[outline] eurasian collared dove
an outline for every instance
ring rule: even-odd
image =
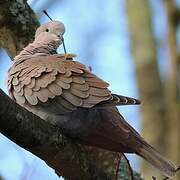
[[[176,172],[176,167],[167,160],[150,145],[127,123],[121,115],[115,105],[123,105],[140,104],[140,101],[133,98],[112,94],[108,88],[109,85],[91,72],[82,64],[73,60],[74,55],[70,54],[55,54],[58,47],[62,42],[62,37],[65,31],[64,24],[58,21],[53,21],[41,26],[37,29],[34,42],[30,44],[22,50],[20,54],[14,58],[13,64],[8,73],[8,86],[10,96],[19,104],[43,119],[59,126],[66,135],[77,140],[81,143],[86,145],[93,146],[117,152],[130,153],[135,153],[148,161],[166,175],[172,177]]]

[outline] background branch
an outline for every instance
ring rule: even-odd
[[[161,81],[158,69],[157,59],[156,44],[152,28],[151,16],[151,12],[148,0],[126,0],[126,5],[128,21],[129,29],[131,40],[132,55],[134,60],[135,70],[138,87],[140,98],[143,102],[143,106],[141,106],[141,114],[140,112],[141,119],[142,133],[144,138],[154,146],[161,152],[165,154],[166,146],[166,125],[167,120],[166,107],[164,96],[164,92],[163,85]],[[144,161],[141,161],[141,167],[142,171],[145,177],[151,177],[156,170],[149,168],[148,164]],[[156,172],[156,173],[160,176],[160,172]],[[158,126],[158,132],[156,130]]]
[[[180,79],[180,71],[179,54],[178,50],[176,37],[179,20],[177,16],[177,12],[178,10],[176,6],[175,1],[164,0],[164,5],[166,9],[167,17],[168,32],[167,33],[167,41],[169,49],[169,66],[168,77],[166,82],[166,86],[165,90],[166,94],[166,99],[168,107],[168,119],[169,117],[168,126],[168,135],[169,139],[167,143],[168,143],[167,150],[168,155],[175,161],[173,162],[178,162],[180,159],[180,140],[179,142],[180,135],[179,131],[180,125],[179,117],[180,113],[180,83],[179,85]],[[180,174],[177,178],[178,179],[180,178]]]

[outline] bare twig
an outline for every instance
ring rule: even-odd
[[[53,20],[49,15],[46,10],[43,10],[43,12],[52,22]]]
[[[123,153],[123,156],[126,160],[129,167],[131,178],[133,180],[134,180],[133,170],[132,169],[129,161],[125,155]]]

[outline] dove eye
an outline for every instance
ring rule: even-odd
[[[49,32],[49,29],[46,29],[46,32]]]

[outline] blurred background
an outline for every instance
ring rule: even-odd
[[[81,0],[77,1],[69,0],[45,0],[41,1],[33,0],[28,0],[29,5],[36,13],[41,24],[50,21],[42,12],[46,8],[52,19],[63,21],[66,27],[65,40],[67,52],[77,54],[76,60],[81,62],[92,68],[92,71],[110,84],[110,90],[114,93],[140,98],[144,103],[139,107],[135,106],[118,107],[120,111],[128,122],[138,131],[142,133],[145,139],[170,159],[177,164],[180,163],[180,135],[179,131],[180,125],[179,121],[180,109],[180,103],[179,99],[180,91],[180,63],[179,54],[180,32],[179,28],[180,12],[179,10],[180,0],[175,1],[171,0],[115,0],[111,1],[107,0]],[[43,161],[18,146],[0,134],[0,175],[6,180],[34,180],[39,179],[54,180],[58,179],[53,170],[46,165]],[[156,171],[147,164],[133,155],[128,155],[132,167],[143,175],[146,179],[150,179]],[[7,71],[10,66],[11,61],[4,49],[0,49],[0,87],[7,93],[5,82]],[[59,53],[63,52],[62,47],[59,47]]]

